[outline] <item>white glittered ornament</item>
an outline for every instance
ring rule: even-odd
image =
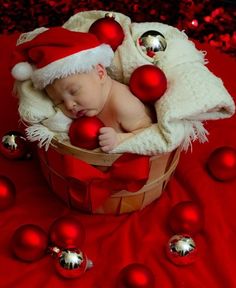
[[[51,250],[52,255],[56,256],[55,262],[55,266],[57,271],[62,277],[71,279],[80,277],[82,275],[88,270],[92,268],[93,266],[93,262],[89,259],[87,257],[85,253],[78,249],[63,249],[61,250],[57,247],[53,247],[49,250]]]
[[[171,262],[177,265],[187,265],[192,263],[196,260],[197,256],[197,249],[196,244],[192,237],[186,234],[176,234],[170,238],[166,247],[167,256]]]

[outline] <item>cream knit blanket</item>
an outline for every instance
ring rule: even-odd
[[[168,81],[168,87],[166,92],[155,104],[158,122],[120,144],[111,153],[117,153],[130,152],[139,154],[150,155],[172,151],[180,145],[185,149],[196,139],[202,142],[206,141],[208,133],[203,126],[203,121],[231,117],[235,111],[235,104],[220,79],[210,72],[204,64],[208,61],[204,60],[205,52],[197,50],[186,34],[171,26],[157,22],[131,23],[131,19],[120,13],[115,13],[116,20],[120,23],[125,33],[125,39],[115,52],[115,57],[108,71],[111,77],[126,84],[135,68],[145,64],[150,64],[149,60],[138,51],[136,44],[137,40],[145,31],[156,30],[163,34],[167,42],[166,50],[158,53],[158,65],[164,72]],[[51,102],[43,93],[33,88],[30,80],[17,84],[20,99],[19,106],[19,112],[23,120],[31,124],[26,130],[29,140],[39,140],[39,145],[48,147],[53,136],[63,139],[68,138],[67,133],[71,120],[66,117],[59,111],[55,111]],[[71,17],[63,26],[68,29],[76,31],[87,32],[90,26],[95,20],[103,17],[107,11],[90,11],[79,13]]]

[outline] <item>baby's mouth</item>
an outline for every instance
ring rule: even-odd
[[[84,116],[86,112],[86,110],[81,110],[77,112],[76,117],[79,118]]]

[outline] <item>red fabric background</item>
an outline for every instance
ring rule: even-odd
[[[226,120],[210,121],[205,126],[210,131],[209,142],[204,144],[194,143],[192,152],[182,153],[177,170],[160,199],[143,210],[129,215],[116,216],[100,215],[92,216],[69,210],[50,190],[40,171],[39,164],[36,157],[28,161],[11,161],[0,156],[0,174],[9,176],[16,185],[17,193],[15,205],[8,209],[0,212],[0,287],[5,288],[40,288],[65,287],[114,288],[119,271],[125,266],[133,262],[145,263],[154,273],[156,280],[156,287],[169,288],[204,288],[208,287],[221,288],[236,288],[235,270],[236,266],[236,233],[236,180],[222,183],[217,182],[210,177],[204,167],[210,153],[219,146],[228,145],[236,147],[235,131],[236,127],[235,117]],[[42,227],[47,231],[54,220],[63,215],[74,215],[86,226],[86,241],[82,249],[94,263],[94,268],[84,274],[81,278],[73,280],[66,280],[57,275],[55,271],[52,259],[49,255],[34,263],[27,263],[17,260],[12,254],[9,243],[13,233],[20,225],[33,223]],[[200,205],[204,211],[205,219],[204,229],[195,238],[199,249],[198,258],[193,264],[182,267],[175,266],[165,257],[165,246],[168,240],[173,234],[168,227],[167,219],[171,209],[175,204],[185,200],[191,200]],[[1,66],[0,73],[0,95],[1,99],[0,110],[0,130],[1,136],[9,131],[18,129],[17,100],[11,95],[12,81],[8,68],[10,61],[10,55],[16,36],[0,36],[0,44]],[[218,76],[222,78],[226,86],[232,95],[236,96],[235,70],[236,62],[227,56],[223,55],[209,47],[198,44],[199,48],[208,51],[207,57],[210,61],[209,68]]]

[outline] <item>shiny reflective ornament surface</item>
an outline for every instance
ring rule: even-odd
[[[99,147],[99,142],[98,138],[99,134],[99,131],[104,125],[100,119],[94,116],[95,117],[86,117],[84,116],[73,121],[70,126],[69,131],[69,136],[71,144],[78,147],[91,150],[96,148]]]
[[[51,243],[52,243],[60,248],[68,249],[73,248],[81,247],[83,245],[85,238],[85,229],[81,222],[76,219],[75,217],[69,216],[64,216],[55,220],[51,226],[49,230],[49,235]]]
[[[155,287],[155,278],[153,272],[145,265],[141,263],[132,263],[123,268],[120,273],[118,277],[116,288],[148,288]]]
[[[194,241],[189,235],[185,234],[177,234],[170,238],[170,239],[167,246],[167,255],[171,262],[172,262],[177,265],[185,265],[190,264],[196,260],[197,253],[197,249],[196,245]]]
[[[13,253],[20,259],[24,261],[30,262],[35,261],[46,255],[46,252],[48,244],[48,238],[46,232],[40,227],[36,225],[32,224],[27,224],[20,226],[14,233],[12,237],[11,245]]]
[[[159,68],[151,64],[148,64],[137,67],[132,73],[129,82],[129,86],[132,93],[144,103],[148,103],[152,104],[160,98],[165,92],[167,88],[167,80],[165,75],[163,71]]]
[[[215,179],[219,181],[230,181],[236,179],[236,149],[232,147],[227,146],[223,146],[214,150],[210,155],[208,159],[206,164],[209,174]]]
[[[12,205],[15,199],[15,193],[16,191],[14,183],[8,177],[1,175],[0,176],[0,211],[8,208]]]
[[[106,13],[105,17],[97,20],[90,26],[89,31],[91,33],[92,33],[97,36],[98,39],[103,43],[109,44],[113,50],[114,51],[116,50],[118,46],[122,44],[125,35],[123,29],[119,23],[115,20],[115,14],[113,13]]]
[[[3,135],[1,139],[0,147],[0,151],[2,155],[9,159],[15,159],[13,160],[20,159],[27,159],[31,157],[31,153],[29,152],[27,140],[26,139],[20,132],[16,131],[9,131],[9,132]]]
[[[193,235],[197,233],[203,228],[204,222],[204,217],[202,209],[195,203],[191,201],[184,201],[175,205],[172,209],[169,216],[169,224],[171,229],[176,233],[189,233]]]
[[[87,258],[87,257],[81,250],[77,249],[69,250],[70,249],[66,249],[64,250],[60,250],[60,251],[57,256],[56,261],[56,269],[60,275],[66,278],[75,278],[79,277],[87,270],[93,267],[93,265],[92,261]]]
[[[137,47],[139,51],[146,59],[147,56],[149,61],[154,62],[158,60],[158,53],[159,51],[163,51],[166,49],[167,45],[166,39],[165,39],[164,35],[159,32],[154,30],[150,30],[142,34],[137,40]]]

